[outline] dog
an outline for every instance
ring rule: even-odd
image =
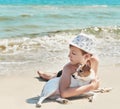
[[[65,104],[68,103],[69,100],[64,98],[61,98],[59,92],[59,85],[60,77],[57,77],[50,79],[44,86],[39,98],[38,102],[36,103],[36,107],[41,107],[43,101],[47,98],[53,98],[58,102]],[[88,84],[95,78],[95,74],[93,70],[89,67],[87,66],[83,66],[82,68],[81,64],[76,71],[74,76],[75,77],[71,76],[71,82],[70,87],[75,87],[82,86]],[[95,94],[92,93],[88,93],[92,96]],[[89,98],[89,101],[93,99],[91,98]]]

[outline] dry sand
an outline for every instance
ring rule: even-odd
[[[44,69],[44,68],[45,65],[41,66],[33,64],[29,64],[31,65],[23,66],[19,67],[17,71],[18,73],[16,74],[12,73],[12,75],[0,76],[0,108],[3,109],[36,109],[35,104],[37,101],[37,97],[40,92],[41,92],[42,88],[45,83],[45,81],[40,80],[36,72],[39,69]],[[52,100],[46,100],[43,104],[41,108],[42,109],[74,109],[72,108],[81,109],[105,109],[103,108],[109,109],[120,108],[120,85],[118,85],[120,80],[119,81],[120,73],[120,64],[112,64],[112,62],[106,62],[106,61],[103,57],[103,59],[105,62],[101,64],[100,63],[99,72],[99,76],[101,80],[101,84],[100,87],[112,87],[113,89],[111,92],[107,93],[103,93],[97,94],[97,95],[92,103],[88,102],[88,100],[86,99],[79,99],[81,98],[72,99],[71,98],[70,103],[66,104],[67,105],[60,104]],[[54,71],[59,70],[57,69],[62,66],[58,65],[56,69],[57,64],[51,71]],[[49,65],[45,67],[45,69],[49,70],[50,69],[51,69]],[[35,66],[34,68],[31,66]],[[8,72],[12,72],[12,69],[11,71]],[[107,59],[110,60],[110,59],[111,58]],[[25,72],[23,73],[20,72]]]

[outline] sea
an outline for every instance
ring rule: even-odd
[[[120,59],[119,61],[120,55],[120,0],[75,0],[18,0],[0,0],[0,75],[4,75],[6,73],[11,69],[16,68],[15,66],[20,65],[24,65],[32,63],[47,63],[54,63],[55,59],[62,63],[69,51],[68,48],[69,40],[75,36],[81,33],[91,34],[95,36],[97,40],[96,41],[97,46],[96,47],[96,54],[100,57],[108,57],[113,59],[115,63],[120,64]]]

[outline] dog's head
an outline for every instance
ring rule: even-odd
[[[86,65],[82,66],[84,67],[80,66],[79,66],[75,74],[75,78],[78,79],[80,79],[81,81],[81,79],[85,81],[91,80],[95,78],[95,74],[93,70],[92,70],[90,66]]]
[[[80,66],[77,70],[77,75],[82,77],[86,77],[90,75],[91,71],[91,67],[87,65],[82,66],[84,67]]]

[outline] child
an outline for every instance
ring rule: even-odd
[[[85,34],[80,34],[72,40],[69,44],[69,50],[70,48],[69,56],[70,62],[68,62],[58,74],[51,75],[46,73],[38,72],[39,76],[43,78],[44,79],[48,80],[52,78],[57,76],[57,77],[61,76],[60,80],[59,89],[61,97],[66,98],[79,95],[89,91],[92,90],[97,89],[99,86],[99,81],[97,77],[98,61],[98,59],[93,55],[95,52],[95,44],[93,36],[89,36]],[[71,75],[75,75],[74,74],[79,66],[80,65],[84,66],[88,66],[95,72],[96,78],[97,79],[93,80],[90,84],[84,86],[78,87],[69,87],[70,85],[71,79]]]

